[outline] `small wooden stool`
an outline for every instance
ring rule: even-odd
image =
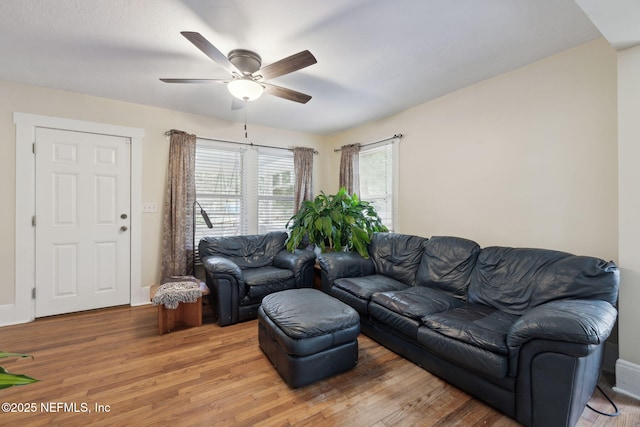
[[[197,327],[202,326],[202,296],[192,303],[180,303],[176,309],[168,309],[162,304],[158,304],[158,334],[161,335],[171,331],[181,326],[186,327]],[[208,295],[210,292],[207,286],[202,282],[200,282],[200,289],[201,295]],[[150,300],[152,301],[160,285],[157,284],[150,287]]]

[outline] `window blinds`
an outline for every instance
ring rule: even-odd
[[[196,199],[209,215],[214,229],[207,228],[201,215],[196,210],[196,247],[201,237],[208,235],[225,236],[247,234],[246,205],[246,185],[244,181],[245,157],[246,151],[198,141],[196,148]]]
[[[393,226],[393,161],[392,143],[387,144],[370,148],[362,148],[359,154],[359,159],[360,199],[371,202],[374,206],[383,223],[391,230]]]
[[[286,224],[294,213],[294,188],[295,176],[292,152],[261,149],[258,152],[258,233],[273,231],[285,230]]]
[[[203,236],[224,236],[263,233],[285,229],[286,223],[293,214],[294,178],[293,152],[285,150],[276,150],[264,148],[238,148],[228,144],[205,141],[198,139],[196,147],[196,199],[205,210],[210,218],[214,229],[208,229],[197,209],[195,239],[196,246]]]

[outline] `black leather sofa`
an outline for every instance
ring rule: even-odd
[[[225,237],[204,237],[199,243],[199,252],[206,274],[206,283],[210,290],[210,299],[218,317],[219,326],[225,326],[256,318],[263,297],[274,292],[295,288],[312,287],[316,255],[313,251],[297,250],[292,253],[286,250],[285,242],[288,237],[287,232],[271,232],[266,234]]]
[[[321,269],[323,290],[352,306],[360,313],[362,331],[373,339],[527,426],[573,426],[580,417],[598,381],[605,343],[616,321],[616,305],[619,283],[619,270],[613,262],[551,250],[499,247],[482,248],[471,240],[454,237],[423,237],[379,232],[373,236],[369,249],[370,258],[366,259],[355,253],[338,252],[321,254],[318,258]]]

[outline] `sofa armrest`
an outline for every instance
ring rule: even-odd
[[[600,300],[557,300],[536,307],[526,313],[512,325],[507,336],[507,343],[510,349],[518,348],[525,342],[535,338],[571,342],[581,344],[601,344],[608,338],[616,321],[617,313],[616,309],[607,302]]]
[[[303,266],[308,264],[311,265],[315,264],[316,256],[314,252],[305,250],[296,249],[294,252],[289,252],[285,250],[279,252],[275,258],[273,264],[275,267],[288,269],[292,271],[299,270]]]
[[[315,252],[311,251],[297,249],[293,252],[289,252],[286,250],[280,251],[276,256],[273,263],[274,266],[280,268],[287,269],[294,272],[295,277],[296,287],[311,287],[313,284],[313,270],[316,259]]]
[[[333,285],[334,280],[344,277],[361,277],[375,274],[375,267],[371,258],[366,259],[356,252],[329,252],[318,255],[318,262],[321,269],[322,285],[322,290],[328,293]]]
[[[203,266],[206,274],[206,283],[210,290],[218,294],[224,293],[233,294],[234,296],[232,304],[237,304],[246,294],[244,278],[242,270],[239,266],[232,261],[226,258],[218,256],[209,256],[202,259]],[[229,287],[234,288],[231,290],[223,290],[222,287]]]
[[[509,374],[516,379],[516,390],[515,397],[516,419],[523,425],[535,427],[558,426],[575,426],[595,388],[600,375],[605,345],[585,344],[539,339],[532,339],[521,346],[516,374]]]
[[[242,271],[239,266],[230,260],[219,256],[209,256],[201,258],[206,274],[206,283],[211,292],[211,300],[218,317],[218,322],[220,326],[224,326],[233,324],[239,322],[239,306],[240,302],[246,293]]]
[[[233,277],[239,282],[243,282],[243,275],[242,271],[239,266],[230,260],[226,258],[217,256],[210,256],[203,259],[202,258],[202,262],[206,272],[212,274],[215,278],[215,275],[228,275]]]
[[[598,345],[603,344],[610,334],[614,326],[617,316],[617,310],[608,302],[600,300],[557,300],[537,306],[526,313],[512,325],[507,335],[511,372],[516,367],[521,346],[530,340],[538,339],[587,345]]]

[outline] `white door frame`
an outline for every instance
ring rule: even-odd
[[[129,138],[131,142],[131,258],[130,283],[131,305],[138,305],[148,303],[148,293],[143,291],[141,284],[141,240],[142,206],[141,199],[142,177],[142,142],[145,130],[141,129],[15,112],[13,116],[16,127],[16,173],[15,264],[15,286],[14,303],[0,306],[0,325],[23,323],[35,320],[35,301],[32,297],[32,291],[35,287],[35,229],[32,224],[32,218],[35,213],[35,159],[32,149],[35,139],[35,129],[41,127],[118,136]]]

